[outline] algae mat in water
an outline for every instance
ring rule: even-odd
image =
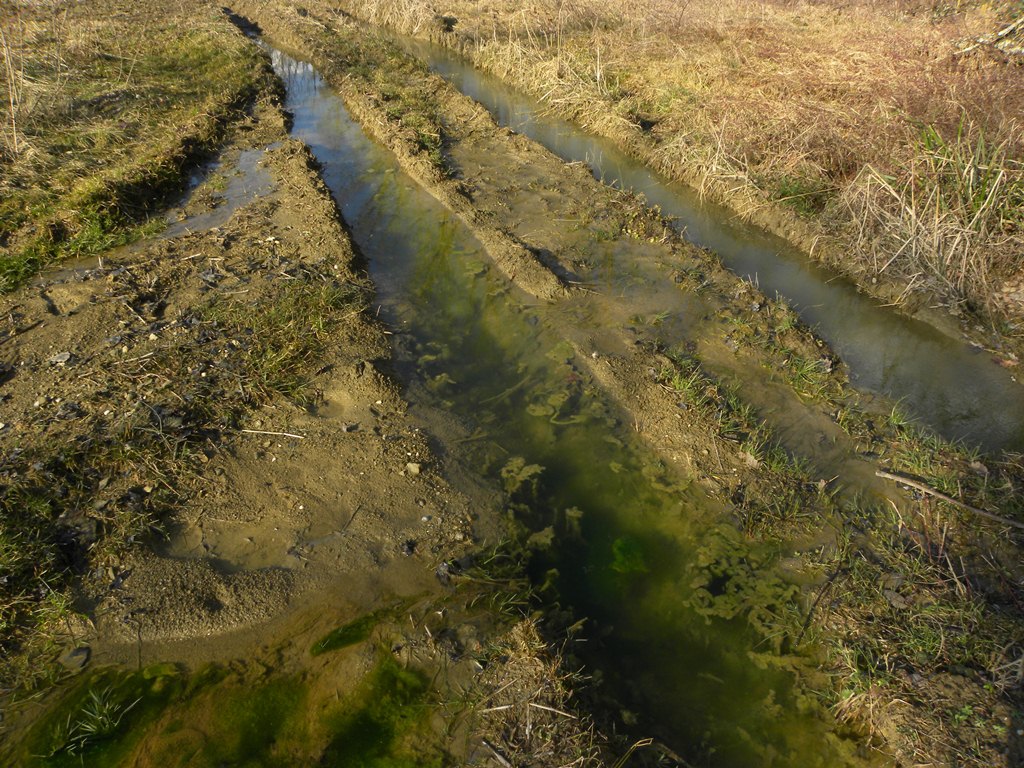
[[[312,765],[358,767],[440,766],[452,763],[440,748],[432,748],[429,730],[431,710],[428,679],[416,671],[403,668],[384,650],[374,666],[353,684],[351,670],[345,665],[325,666],[308,676],[241,673],[213,666],[189,676],[172,665],[161,665],[136,672],[104,669],[78,682],[52,711],[33,726],[14,758],[15,764],[27,766],[93,766],[100,768],[124,765],[201,768],[217,766],[265,766],[269,768]],[[336,691],[350,691],[336,702]]]

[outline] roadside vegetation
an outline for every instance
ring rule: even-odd
[[[957,313],[984,318],[1019,351],[1024,332],[1024,176],[1024,92],[1019,86],[1024,44],[1021,3],[942,3],[919,0],[844,3],[773,0],[762,3],[660,0],[539,2],[434,3],[429,0],[352,0],[337,4],[369,21],[437,39],[463,50],[473,61],[537,97],[552,110],[612,139],[668,175],[691,183],[704,194],[797,241],[880,295],[914,309],[921,296],[939,296]]]
[[[5,105],[0,147],[0,291],[11,291],[49,263],[63,258],[92,256],[160,229],[161,221],[150,218],[185,185],[190,167],[218,146],[231,122],[270,81],[270,70],[251,44],[212,7],[189,3],[172,10],[160,4],[111,2],[88,3],[54,2],[39,3],[15,0],[0,10],[0,45],[4,51],[0,79]]]

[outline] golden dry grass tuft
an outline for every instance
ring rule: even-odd
[[[485,748],[501,765],[559,765],[598,768],[606,764],[602,743],[589,719],[580,715],[572,701],[572,679],[562,670],[562,659],[540,636],[536,624],[530,620],[521,620],[496,642],[490,654],[498,663],[489,664],[480,679],[481,690],[489,692],[474,708],[478,718],[477,730]]]

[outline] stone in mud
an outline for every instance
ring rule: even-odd
[[[460,575],[463,569],[459,562],[455,561],[444,561],[435,568],[435,575],[441,585],[446,586],[450,585],[452,577]]]
[[[74,673],[82,671],[88,663],[91,657],[91,648],[86,645],[80,645],[75,647],[67,649],[59,658],[59,663],[66,669]]]

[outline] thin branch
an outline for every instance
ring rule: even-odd
[[[280,436],[289,437],[299,439],[305,439],[305,436],[297,434],[285,432],[265,431],[260,430],[242,429],[238,431],[243,433],[263,435]]]
[[[1002,524],[1024,530],[1024,523],[1006,518],[967,504],[930,487],[925,484],[902,475],[879,470],[875,474],[879,477],[892,480],[933,496],[974,514]]]

